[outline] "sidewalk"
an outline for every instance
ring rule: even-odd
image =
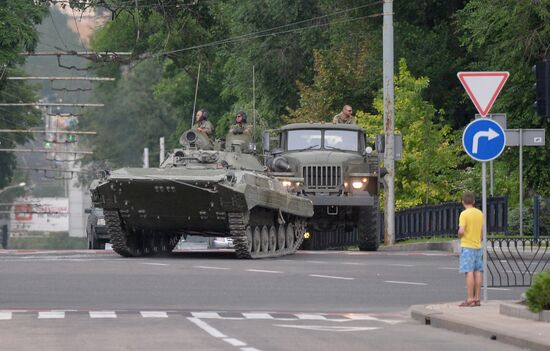
[[[521,309],[516,309],[516,301],[504,301],[490,300],[479,307],[458,307],[459,302],[428,305],[416,305],[411,307],[410,312],[412,318],[424,324],[466,334],[471,334],[489,338],[501,342],[533,350],[550,350],[550,323],[523,318],[530,314]],[[511,317],[510,315],[522,316],[522,318]]]

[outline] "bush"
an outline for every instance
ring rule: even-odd
[[[526,292],[527,303],[528,307],[531,312],[537,313],[543,310],[550,310],[550,270],[535,275],[534,282],[530,288]]]

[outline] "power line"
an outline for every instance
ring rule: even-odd
[[[309,19],[303,20],[282,25],[266,29],[229,38],[223,39],[208,43],[196,45],[180,49],[157,53],[150,56],[153,57],[164,56],[174,54],[180,52],[231,43],[241,41],[260,38],[273,35],[286,34],[302,30],[321,27],[329,25],[331,23],[316,23],[312,25],[281,31],[275,32],[275,30],[290,27],[309,22],[317,21],[348,12],[380,4],[383,2],[381,1],[374,2],[333,12],[326,15],[314,17]],[[379,17],[383,15],[382,12],[370,15],[351,18],[347,18],[342,20],[331,22],[334,24],[354,21],[371,17]]]
[[[166,52],[156,53],[145,58],[164,56],[172,55],[176,53],[214,46],[242,41],[283,34],[287,34],[304,30],[321,27],[330,25],[328,23],[318,23],[316,24],[287,30],[255,35],[258,33],[266,32],[273,29],[269,29],[257,32],[212,42],[188,47]],[[363,16],[332,22],[332,24],[336,24],[346,22],[350,22],[362,19],[380,17],[384,14],[382,12],[369,15]],[[294,24],[284,25],[286,26],[290,26]]]

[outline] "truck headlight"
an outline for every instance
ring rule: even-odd
[[[358,190],[360,191],[364,190],[368,182],[368,178],[364,177],[362,178],[358,178],[352,179],[351,185],[354,190]]]

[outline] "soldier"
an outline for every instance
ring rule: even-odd
[[[240,134],[246,134],[250,135],[252,132],[250,127],[247,123],[247,116],[245,112],[241,111],[237,113],[235,120],[235,124],[233,124],[230,128],[230,132],[235,135]]]
[[[212,124],[212,123],[207,120],[208,116],[208,112],[206,109],[202,109],[198,111],[197,110],[195,124],[193,125],[193,129],[204,133],[210,138],[212,138],[214,132],[214,128]]]
[[[344,105],[343,109],[342,110],[339,114],[335,115],[332,122],[335,124],[356,124],[355,119],[355,118],[352,114],[353,112],[352,107],[348,105]]]

